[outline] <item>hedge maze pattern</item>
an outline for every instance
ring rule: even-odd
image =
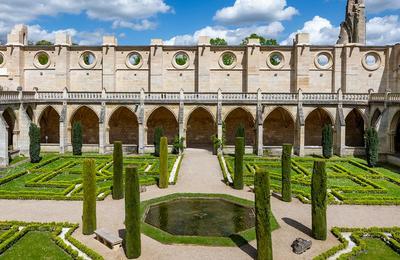
[[[9,168],[4,171],[0,171],[0,198],[9,199],[42,199],[65,200],[82,200],[83,193],[82,186],[82,164],[84,159],[93,158],[96,164],[97,199],[101,200],[111,193],[113,169],[113,163],[112,156],[98,156],[94,155],[78,156],[69,156],[45,155],[41,162],[36,164],[29,163],[25,163],[14,168]],[[140,185],[152,185],[157,183],[159,178],[159,159],[153,156],[147,155],[146,156],[124,157],[124,170],[127,165],[136,165],[138,168]],[[168,162],[168,171],[171,172],[177,156],[170,155]]]
[[[333,158],[327,161],[328,190],[329,204],[357,204],[380,205],[400,205],[400,170],[388,165],[383,165],[373,168],[368,167],[366,161],[358,158]],[[291,170],[292,182],[292,193],[304,203],[310,203],[311,198],[310,193],[311,176],[314,158],[292,158],[292,166]],[[276,192],[281,192],[281,164],[280,159],[270,158],[262,158],[254,156],[246,156],[244,159],[244,181],[247,186],[253,186],[254,180],[255,166],[264,167],[270,172],[271,180],[271,188]],[[233,177],[234,175],[234,156],[225,156],[228,170]]]

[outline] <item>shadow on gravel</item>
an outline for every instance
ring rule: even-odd
[[[290,226],[297,229],[298,230],[311,237],[312,236],[312,232],[311,229],[299,222],[295,220],[290,218],[285,217],[281,219]]]
[[[229,236],[232,241],[244,252],[254,259],[256,258],[257,252],[256,248],[249,244],[248,241],[241,236],[237,234],[233,234]]]

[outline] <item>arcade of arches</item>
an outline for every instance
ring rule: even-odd
[[[164,107],[159,107],[152,112],[147,121],[147,144],[150,145],[154,144],[154,133],[156,128],[159,127],[163,129],[163,133],[168,139],[168,144],[172,144],[175,136],[177,136],[179,132],[178,123],[175,117],[171,111]]]
[[[125,107],[120,107],[115,111],[110,118],[109,123],[109,143],[111,144],[116,141],[120,141],[124,144],[131,145],[138,144],[138,121],[136,115],[132,111]]]
[[[322,130],[325,125],[332,125],[332,121],[327,112],[321,108],[317,108],[308,115],[305,121],[305,146],[321,146],[322,144]]]
[[[353,109],[348,115],[345,120],[345,145],[351,147],[363,147],[364,145],[364,121],[362,116],[357,110]]]
[[[85,106],[83,106],[78,109],[74,114],[71,120],[71,140],[72,138],[72,128],[75,122],[80,122],[82,126],[82,130],[83,144],[98,144],[99,142],[99,119],[95,112],[91,109]]]
[[[281,108],[277,108],[268,115],[263,124],[263,140],[264,146],[280,146],[285,143],[294,144],[294,137],[295,129],[294,122],[291,116],[285,109]]]
[[[208,148],[212,147],[212,143],[211,136],[216,134],[217,130],[216,124],[212,116],[206,109],[202,108],[197,108],[191,113],[187,123],[186,133],[187,147],[195,147]]]
[[[7,108],[3,113],[3,117],[8,126],[7,130],[8,132],[8,148],[9,150],[13,150],[14,146],[14,131],[16,124],[16,117],[12,109],[11,108]]]
[[[241,108],[236,108],[228,114],[225,120],[225,125],[226,145],[235,145],[235,137],[237,128],[241,125],[245,127],[245,138],[246,138],[245,142],[247,146],[255,146],[255,125],[254,120],[251,114],[247,111]]]
[[[56,110],[52,107],[48,106],[42,113],[40,117],[39,124],[41,135],[41,143],[59,143],[59,135],[60,117]]]

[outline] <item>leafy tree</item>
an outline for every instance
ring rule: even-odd
[[[326,214],[327,208],[327,186],[326,163],[324,160],[315,160],[314,164],[311,183],[311,190],[312,212],[312,234],[315,239],[320,240],[326,240],[327,234],[327,218]]]
[[[291,159],[292,145],[290,144],[283,144],[282,151],[281,165],[282,173],[282,200],[286,202],[290,202],[291,200]]]
[[[37,163],[41,160],[40,153],[40,129],[36,124],[32,123],[31,123],[29,128],[30,146],[29,152],[30,156],[30,159],[31,163]]]
[[[160,164],[159,168],[160,168],[159,188],[164,189],[164,188],[168,188],[169,181],[168,166],[168,142],[167,137],[162,137],[160,143]]]
[[[155,152],[155,156],[159,157],[160,155],[160,140],[163,135],[163,129],[161,127],[157,127],[155,128],[154,137],[154,142]]]
[[[82,126],[80,122],[74,122],[73,127],[72,141],[73,151],[73,155],[82,155],[82,145],[83,141],[82,130]]]
[[[242,190],[244,186],[243,181],[243,164],[244,148],[244,138],[242,137],[236,137],[235,148],[235,152],[234,177],[234,181],[233,186],[234,184],[234,189]]]
[[[257,168],[254,180],[255,194],[255,203],[256,225],[257,251],[257,259],[269,260],[273,260],[272,247],[271,224],[272,214],[270,200],[270,179],[269,174],[265,169]]]
[[[38,41],[34,44],[37,46],[50,46],[55,45],[51,42],[46,40],[42,40]]]
[[[365,135],[366,143],[366,151],[368,166],[371,167],[375,167],[378,161],[378,155],[379,141],[378,134],[375,128],[369,127],[371,128],[368,128]]]
[[[244,39],[242,41],[241,45],[247,45],[249,41],[249,39],[259,39],[260,41],[260,45],[265,46],[274,46],[278,45],[277,41],[274,39],[267,39],[262,36],[259,35],[255,33],[252,34]]]
[[[126,232],[124,240],[124,247],[126,256],[128,259],[137,258],[141,255],[141,251],[140,222],[140,200],[139,183],[139,179],[136,166],[129,166],[126,168],[125,183],[125,222]]]
[[[122,199],[124,197],[123,182],[123,159],[122,142],[116,141],[118,142],[114,142],[113,159],[113,178],[112,197],[115,201],[116,200]]]
[[[82,231],[84,235],[88,235],[93,234],[96,229],[96,183],[95,162],[93,159],[86,159],[83,163],[83,210],[82,223],[83,221]]]
[[[333,153],[332,151],[333,147],[333,135],[332,126],[329,124],[327,124],[323,127],[322,132],[322,142],[323,156],[326,158],[331,158]]]
[[[224,46],[228,45],[226,40],[222,38],[216,37],[218,38],[214,38],[210,39],[210,44],[214,46]]]

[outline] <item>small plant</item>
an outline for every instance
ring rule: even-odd
[[[172,153],[174,154],[178,154],[183,152],[184,150],[184,142],[185,138],[183,137],[179,138],[179,136],[175,136],[174,139]]]
[[[242,190],[244,186],[243,181],[243,169],[244,143],[244,138],[242,137],[236,137],[235,148],[235,165],[234,184],[234,189]]]
[[[292,145],[290,144],[283,144],[282,151],[281,165],[282,173],[282,200],[286,202],[290,202],[291,200],[291,161]]]
[[[257,251],[257,259],[262,259],[269,260],[273,259],[272,248],[272,238],[271,234],[272,230],[271,225],[271,221],[272,215],[270,201],[270,178],[268,172],[263,169],[257,168],[254,181],[255,193],[255,203],[256,225]]]
[[[80,122],[74,122],[73,127],[72,139],[73,155],[82,155],[82,145],[83,141],[82,130],[82,126]]]
[[[216,135],[212,135],[211,138],[213,145],[213,154],[216,155],[217,155],[219,150],[222,149],[222,140],[218,138],[217,137]]]
[[[329,124],[325,124],[322,131],[322,142],[323,156],[326,158],[331,158],[332,156],[333,139],[333,135],[332,126]]]
[[[128,259],[137,258],[141,255],[141,242],[140,231],[141,227],[140,222],[140,200],[139,183],[139,179],[136,166],[129,166],[126,168],[125,183],[125,224],[126,230],[124,242],[125,254]]]
[[[315,239],[320,240],[326,240],[327,234],[327,219],[326,215],[327,207],[327,183],[326,166],[326,162],[322,160],[315,160],[314,164],[311,183],[311,191],[312,213],[312,234]]]
[[[379,140],[377,131],[373,128],[369,127],[371,128],[368,128],[365,135],[366,143],[366,153],[368,165],[370,167],[375,167],[378,161],[378,154]]]
[[[84,235],[89,235],[93,234],[96,229],[96,182],[95,161],[92,159],[87,159],[83,161],[83,210],[82,223],[83,221],[82,231]]]
[[[168,188],[169,179],[168,168],[168,142],[167,137],[162,137],[160,143],[160,171],[159,188],[164,189],[164,188]]]
[[[36,124],[32,123],[31,122],[29,129],[30,147],[29,151],[31,164],[32,163],[36,163],[40,162],[41,159],[40,154],[40,129]]]
[[[161,127],[157,127],[155,128],[154,137],[154,145],[155,151],[154,155],[158,157],[160,156],[160,140],[163,135],[163,129]]]
[[[123,159],[122,142],[114,142],[113,159],[113,180],[112,193],[112,197],[114,200],[118,200],[123,198],[124,196],[123,183]]]

